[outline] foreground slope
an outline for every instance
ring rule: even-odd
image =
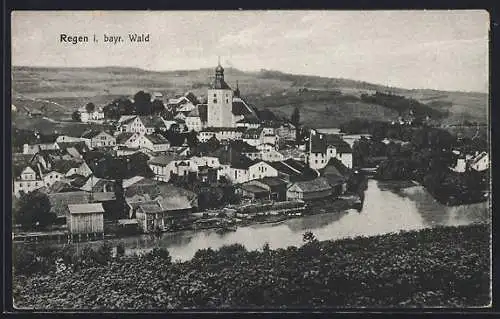
[[[171,264],[169,258],[159,256],[123,257],[103,266],[95,266],[73,272],[55,273],[26,277],[19,275],[14,278],[14,301],[18,308],[55,309],[158,309],[181,308],[239,308],[350,307],[413,307],[432,306],[459,307],[488,305],[490,301],[490,238],[489,225],[466,226],[437,228],[371,237],[319,242],[313,242],[302,247],[248,252],[241,246],[236,245],[224,247],[217,251],[209,250],[198,251],[191,261]]]

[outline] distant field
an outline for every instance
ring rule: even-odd
[[[370,94],[376,91],[389,92],[418,100],[436,110],[449,112],[449,116],[441,121],[445,124],[467,121],[487,122],[488,95],[480,93],[458,92],[448,92],[429,90],[410,90],[383,87],[379,85],[351,80],[287,74],[273,71],[243,72],[235,69],[227,68],[225,73],[228,84],[234,88],[238,82],[242,94],[252,104],[259,108],[268,108],[278,114],[289,116],[296,105],[302,109],[302,119],[305,124],[320,127],[336,126],[355,117],[386,120],[394,119],[398,114],[383,106],[364,103],[358,99],[362,93]],[[102,106],[121,96],[131,97],[139,90],[162,93],[168,98],[190,91],[202,98],[206,97],[206,90],[213,72],[212,68],[189,71],[152,72],[134,68],[109,67],[105,68],[47,68],[13,67],[13,102],[21,111],[30,110],[40,110],[49,117],[60,119],[68,119],[73,111],[89,102]],[[300,89],[305,87],[322,90],[322,92],[293,98]],[[341,92],[343,98],[324,98],[324,92]]]

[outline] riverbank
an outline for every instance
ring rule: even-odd
[[[490,225],[472,225],[455,227],[445,227],[334,241],[312,242],[301,247],[272,250],[248,251],[241,245],[226,246],[217,250],[205,249],[198,251],[191,261],[170,263],[169,256],[148,255],[117,258],[105,265],[92,265],[84,269],[26,276],[15,275],[13,297],[17,308],[46,310],[67,309],[151,309],[242,308],[358,307],[455,307],[486,306],[490,301]]]

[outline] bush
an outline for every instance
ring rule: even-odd
[[[164,248],[154,248],[154,249],[145,255],[146,259],[151,260],[157,259],[161,260],[165,263],[167,264],[171,264],[172,262],[172,258],[168,250]]]
[[[116,249],[116,253],[117,257],[121,257],[125,255],[125,247],[123,243],[124,242],[121,242],[117,245]]]

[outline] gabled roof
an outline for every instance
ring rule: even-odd
[[[256,180],[271,187],[275,186],[286,185],[287,183],[283,179],[276,177],[265,177],[261,179]]]
[[[232,102],[232,112],[233,114],[238,116],[243,115],[254,115],[255,117],[255,114],[248,104],[242,99],[241,98],[235,97]]]
[[[52,193],[47,195],[51,206],[51,211],[58,216],[65,216],[67,212],[67,206],[70,204],[84,204],[89,202],[89,196],[87,192],[81,191],[72,191],[68,192],[62,192]]]
[[[123,132],[116,136],[116,141],[118,144],[122,144],[129,140],[130,138],[136,134],[137,133],[131,132]]]
[[[245,169],[245,170],[258,163],[263,161],[257,160],[253,160],[245,156],[241,156],[240,158],[236,159],[234,159],[231,163],[231,167],[237,169]]]
[[[164,122],[160,117],[156,116],[139,116],[140,119],[145,127],[148,128],[154,127],[155,128],[161,128],[166,127]]]
[[[88,203],[86,204],[72,204],[68,205],[68,207],[70,214],[77,214],[96,213],[104,213],[104,211],[103,207],[101,203]]]
[[[329,182],[326,178],[322,177],[318,177],[318,178],[308,181],[300,181],[295,183],[292,187],[296,187],[300,188],[303,192],[309,192],[322,191],[331,189],[331,186]]]
[[[184,96],[193,104],[195,105],[199,104],[199,101],[195,95],[191,92],[186,92]]]
[[[106,134],[111,136],[111,135],[103,131],[95,130],[91,130],[86,132],[82,135],[82,139],[83,138],[91,139],[97,136],[102,133]]]
[[[52,169],[57,172],[65,174],[71,169],[80,167],[83,163],[84,162],[80,162],[69,160],[55,160],[52,166]]]
[[[127,124],[133,121],[134,121],[137,116],[135,115],[122,115],[119,120],[118,123],[121,124]]]
[[[145,135],[145,139],[146,138],[152,142],[154,144],[169,144],[169,142],[164,136],[157,134],[151,134],[149,135]]]
[[[163,166],[166,166],[173,161],[180,158],[173,154],[163,154],[165,155],[160,155],[153,158],[148,161],[148,164]]]
[[[349,144],[343,140],[341,136],[336,134],[324,134],[324,135],[326,139],[327,146],[333,146],[336,148],[337,152],[344,153],[352,153],[352,150]]]
[[[265,189],[256,185],[244,183],[238,186],[238,187],[248,192],[259,194],[268,193],[268,190]]]

